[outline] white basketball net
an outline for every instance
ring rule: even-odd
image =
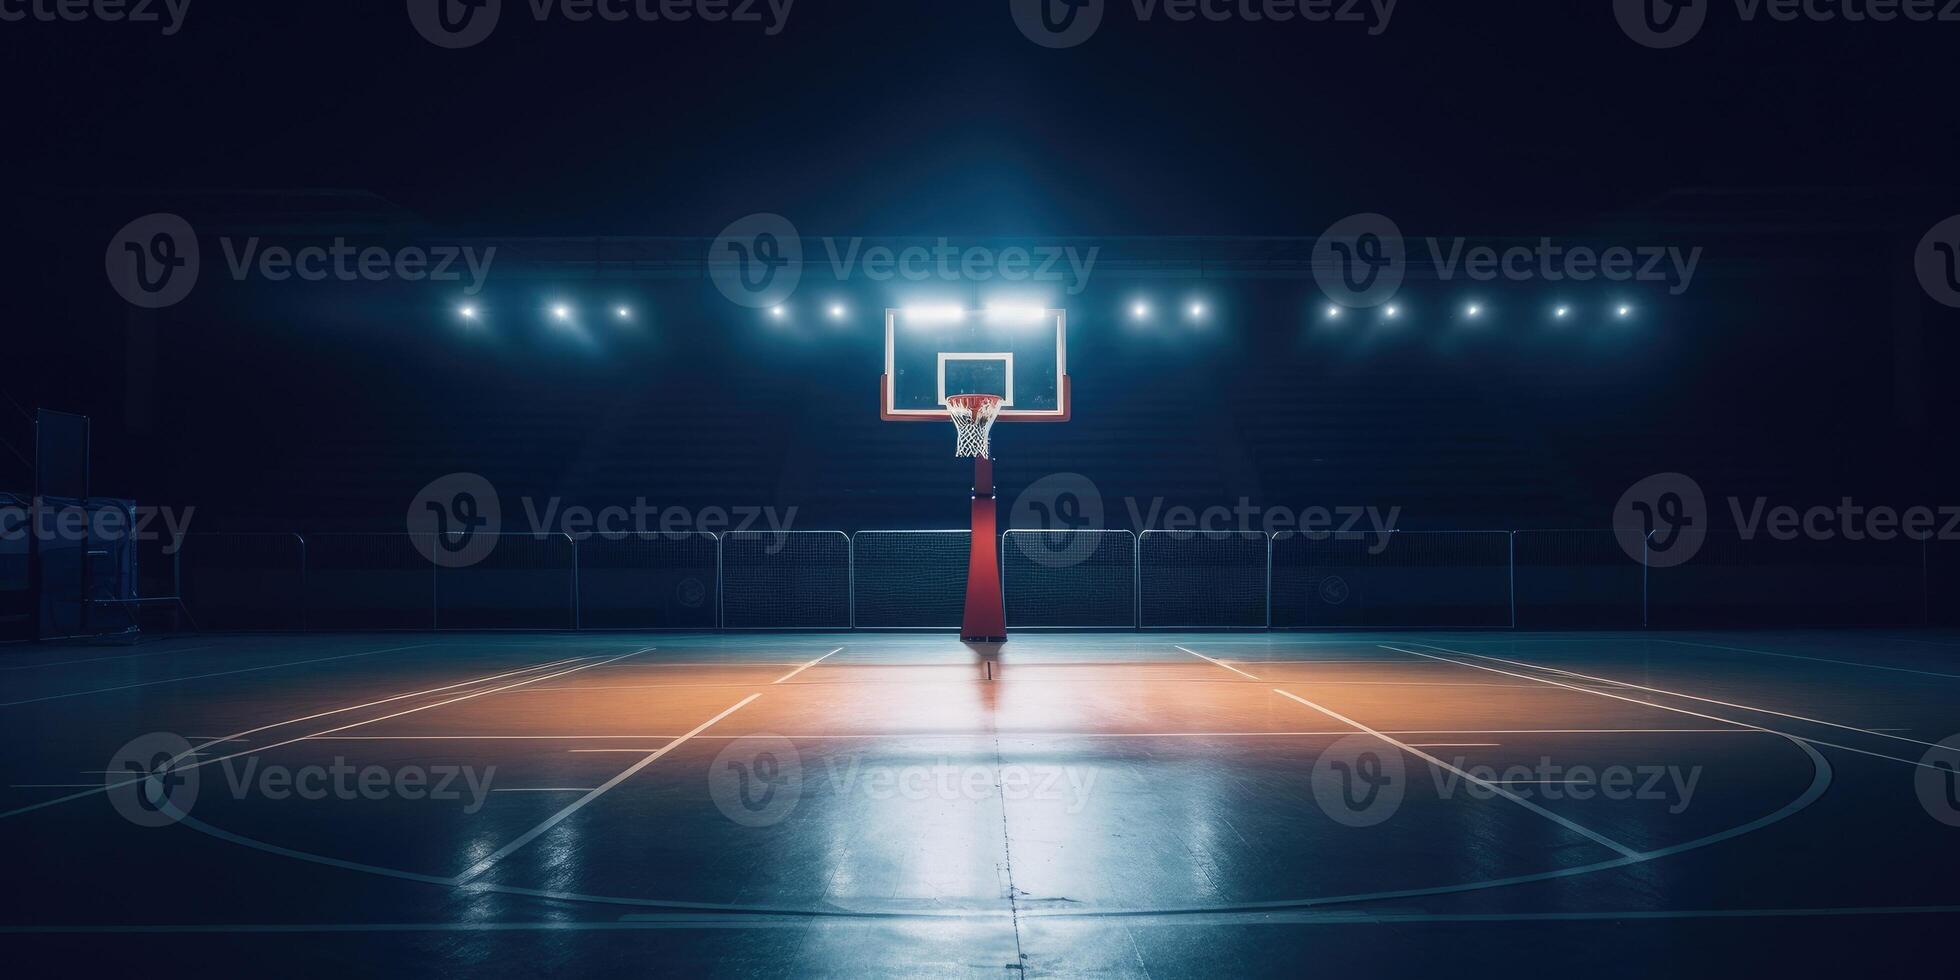
[[[956,458],[989,457],[989,433],[1002,408],[1002,398],[994,395],[957,395],[948,399],[948,411],[957,431]]]

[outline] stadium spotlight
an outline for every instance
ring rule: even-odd
[[[616,308],[615,312],[617,317],[622,320],[628,320],[632,318],[632,311],[630,307],[622,305]]]
[[[1193,321],[1202,321],[1206,319],[1208,315],[1208,308],[1206,304],[1202,302],[1192,302],[1187,309],[1187,316]]]
[[[466,304],[458,307],[458,314],[463,320],[473,322],[478,319],[479,313],[477,307],[471,304]]]
[[[1554,310],[1554,318],[1562,320],[1568,318],[1571,310],[1568,306],[1560,305]]]
[[[1130,312],[1132,319],[1139,321],[1144,321],[1149,319],[1151,315],[1151,307],[1147,302],[1139,301],[1132,304]]]
[[[1627,305],[1622,305],[1617,308],[1617,316],[1622,319],[1630,318],[1633,311],[1631,307]]]
[[[832,304],[828,310],[831,319],[841,321],[845,319],[847,315],[847,309],[841,304]]]
[[[1326,308],[1325,317],[1329,320],[1338,320],[1343,314],[1343,308],[1335,304],[1331,304]]]
[[[1391,320],[1398,318],[1401,312],[1399,306],[1391,303],[1384,308],[1384,318]]]
[[[572,312],[569,306],[562,304],[557,304],[552,307],[551,312],[553,319],[561,323],[569,323],[572,317]]]
[[[1465,312],[1467,317],[1473,319],[1479,318],[1483,311],[1481,305],[1476,303],[1472,303],[1466,306]]]

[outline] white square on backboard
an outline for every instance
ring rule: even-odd
[[[947,387],[946,374],[948,361],[996,361],[1004,364],[1005,390],[1002,394],[1002,408],[1012,408],[1014,404],[1014,354],[1010,352],[940,352],[937,356],[937,401],[941,406],[947,405]]]

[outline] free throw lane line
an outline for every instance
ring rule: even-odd
[[[840,646],[817,658],[801,665],[771,683],[780,685],[820,662],[841,651],[845,648]]]
[[[1447,771],[1508,800],[1577,834],[1631,859],[1640,859],[1643,853],[1604,836],[1540,806],[1499,784],[1478,777],[1418,748],[1297,695],[1275,688],[1273,692],[1302,704],[1385,742],[1436,767]]]
[[[1173,645],[1176,649],[1253,680],[1261,680],[1258,677],[1215,658],[1200,653],[1180,645]]]
[[[760,697],[758,692],[727,708],[691,731],[649,754],[641,760],[583,796],[502,848],[473,865],[454,878],[454,884],[463,884],[488,871],[504,858],[519,850],[581,809],[687,741]]]

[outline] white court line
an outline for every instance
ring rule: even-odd
[[[1592,689],[1476,664],[1390,646],[1383,644],[1385,648],[1432,660],[1539,682],[1548,685],[1705,719],[1741,726],[1762,732],[1779,735],[1801,743],[1828,747],[1902,763],[1921,768],[1939,768],[1927,764],[1831,742],[1827,742],[1758,725]],[[1570,674],[1553,668],[1541,668],[1555,673]],[[1423,644],[1438,649],[1447,649],[1431,644]],[[1693,700],[1703,700],[1684,695],[1678,695]]]
[[[544,933],[811,929],[810,912],[743,912],[732,910],[623,916],[616,920],[362,922],[183,924],[41,925],[0,926],[0,935],[168,935],[441,934]],[[1536,913],[1435,913],[1320,911],[1305,909],[1124,911],[1125,921],[1146,928],[1176,928],[1247,924],[1371,929],[1385,925],[1415,923],[1454,923],[1473,924],[1824,918],[1952,915],[1960,912],[1960,906],[1900,906],[1892,907],[1707,909],[1695,910],[1624,910]],[[1111,914],[1104,910],[1040,910],[1038,917],[1064,920],[1100,918]],[[875,916],[881,920],[940,921],[945,914],[921,912]]]
[[[1337,686],[1383,686],[1406,687],[1466,687],[1508,689],[1530,689],[1531,685],[1484,683],[1428,681],[1349,681],[1315,678],[1311,681],[1316,687]]]
[[[845,648],[840,646],[819,657],[800,666],[772,682],[772,684],[780,684],[792,678],[820,662],[841,651]]]
[[[328,716],[390,703],[408,698],[437,693],[480,683],[490,683],[509,677],[571,664],[587,658],[581,657],[564,659],[520,668],[438,687],[411,692],[361,704],[323,711],[238,732],[226,737],[206,740],[192,739],[188,741],[201,742],[191,751],[196,752],[217,745],[232,742],[249,743],[247,736]]]
[[[730,682],[725,683],[553,686],[527,689],[524,693],[531,694],[551,692],[636,690],[710,690],[755,687],[754,682]],[[1350,681],[1317,679],[1313,682],[1318,686],[1461,687],[1469,688],[1530,689],[1531,685],[1469,682],[1425,681]],[[1232,685],[1240,682],[1183,678],[1150,679],[1133,675],[1094,681],[1106,685]],[[925,684],[945,685],[965,682],[949,679],[926,682],[893,680],[887,681],[848,678],[843,680],[805,682],[804,687],[831,686],[903,685],[916,687]],[[1056,683],[1083,682],[1074,678],[1051,678]],[[948,666],[948,670],[970,671],[970,665]],[[1017,672],[1026,675],[1028,665],[1018,665]]]
[[[700,668],[782,667],[794,667],[803,661],[741,661],[731,660],[718,662],[707,661],[687,662],[676,662],[654,661],[626,665],[631,669]]]
[[[1325,731],[1059,732],[1048,731],[1010,731],[859,733],[797,733],[785,734],[699,735],[701,740],[732,740],[778,738],[819,740],[833,739],[1002,738],[1128,738],[1151,737],[1174,738],[1312,736],[1345,736],[1353,733],[1347,730]],[[594,740],[666,740],[680,737],[673,733],[653,734],[529,735],[339,735],[314,737],[315,741],[394,741],[551,740],[589,741]],[[1384,730],[1390,734],[1405,735],[1692,734],[1753,734],[1770,732],[1750,727],[1717,728],[1524,729],[1519,730]]]
[[[1879,730],[1861,728],[1783,712],[1635,684],[1543,665],[1453,650],[1439,645],[1419,642],[1415,644],[1462,656],[1468,656],[1510,665],[1540,670],[1617,686],[1775,716],[1914,744],[1958,754],[1960,750],[1948,748],[1939,744],[1887,733]],[[1414,653],[1404,650],[1399,652]]]
[[[218,648],[219,644],[208,644],[201,646],[155,650],[139,653],[72,660],[45,662],[31,664],[0,666],[0,671],[14,671],[63,666],[148,657],[176,653],[185,653]]]
[[[1173,644],[1176,649],[1253,680],[1261,680],[1258,677],[1224,662],[1179,645]]]
[[[247,730],[226,738],[210,740],[196,746],[195,751],[226,742],[248,742],[242,736],[330,715],[386,703],[406,698],[475,684],[546,668],[554,665],[570,663],[582,658],[573,658],[544,665],[536,665],[483,678],[478,678],[442,687],[409,693],[361,705],[350,706]],[[87,791],[0,813],[0,819],[4,819],[132,784],[142,780],[133,779],[115,786],[101,785]]]
[[[753,681],[709,684],[694,684],[682,683],[662,684],[555,686],[532,688],[524,692],[528,694],[556,692],[630,690],[709,690],[735,688],[753,688],[757,684]]]
[[[506,691],[595,667],[604,666],[618,660],[637,655],[637,651],[592,663],[587,663],[491,689],[473,692],[431,704],[419,706],[376,718],[360,721],[336,728],[234,753],[214,759],[202,760],[190,766],[178,768],[195,768],[216,762],[221,762],[247,755],[260,754],[328,734],[333,734],[400,717]]]
[[[1386,742],[1437,767],[1453,773],[1569,830],[1612,850],[1627,858],[1638,859],[1641,853],[1544,808],[1498,784],[1480,778],[1437,757],[1297,695],[1275,688],[1274,692],[1302,704]]]
[[[1396,666],[1424,666],[1411,662],[1386,658],[1370,659],[1321,659],[1317,658],[1295,659],[1258,659],[1246,658],[1238,662],[1258,666],[1288,666],[1297,665],[1306,666],[1339,665]]]
[[[10,707],[166,684],[275,669],[397,652],[437,645],[425,643],[372,651],[223,671],[130,684],[92,690],[67,693],[0,703],[0,707]]]
[[[504,858],[522,848],[566,819],[591,802],[645,768],[688,740],[760,697],[758,692],[729,707],[683,736],[652,752],[639,761],[495,852],[468,868],[453,879],[454,884],[462,884],[488,871]]]
[[[1765,656],[1825,663],[1878,670],[1913,674],[1950,679],[1960,679],[1960,674],[1945,673],[1907,668],[1767,651],[1747,648],[1661,638],[1656,638],[1661,642],[1685,646],[1755,654]]]

